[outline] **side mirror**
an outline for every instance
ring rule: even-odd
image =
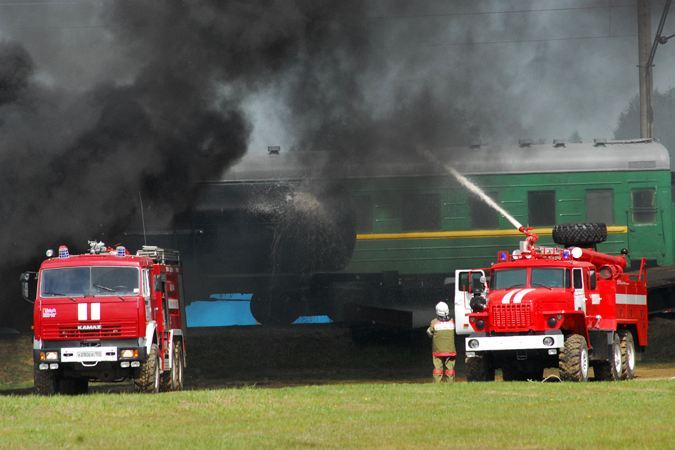
[[[163,285],[166,279],[166,275],[165,274],[161,274],[154,277],[154,289],[156,292],[160,292],[164,290],[164,285]]]
[[[22,296],[24,300],[30,303],[34,303],[35,301],[37,286],[37,272],[23,272],[20,277],[21,287]]]

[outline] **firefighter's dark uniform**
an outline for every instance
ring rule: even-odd
[[[432,338],[432,354],[434,367],[433,376],[435,382],[441,382],[446,377],[448,381],[453,382],[455,375],[455,360],[456,354],[455,339],[455,325],[452,319],[446,321],[434,319],[427,330],[427,334]]]

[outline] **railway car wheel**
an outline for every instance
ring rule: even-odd
[[[494,381],[495,377],[495,370],[490,361],[489,358],[482,356],[477,356],[473,357],[466,358],[467,381],[472,382],[479,382]]]
[[[584,337],[578,334],[574,334],[566,337],[564,346],[561,350],[559,356],[559,364],[560,378],[564,381],[571,381],[584,382],[588,380],[589,359],[588,354],[588,349],[586,341]]]
[[[621,356],[621,379],[631,379],[635,377],[635,368],[636,358],[633,334],[627,330],[622,330],[619,334],[620,338]]]
[[[133,380],[137,391],[148,393],[155,393],[159,392],[161,383],[160,363],[157,344],[153,343],[147,358],[141,365],[139,372],[138,377]]]
[[[622,359],[622,355],[620,339],[618,334],[614,333],[612,345],[609,354],[608,361],[598,362],[593,365],[596,380],[603,381],[616,381],[621,379],[622,369],[623,364]]]
[[[59,392],[59,383],[55,371],[50,370],[46,370],[42,371],[36,368],[34,370],[34,384],[35,390],[38,395],[53,395]]]
[[[575,223],[571,224],[561,224],[553,226],[552,237],[555,243],[567,246],[591,247],[599,243],[604,242],[607,238],[607,228],[605,223]]]
[[[295,321],[299,316],[300,311],[299,304],[290,294],[281,294],[277,297],[270,294],[255,294],[252,298],[250,304],[250,311],[256,321],[262,325],[270,325],[274,326],[283,325],[289,325]]]

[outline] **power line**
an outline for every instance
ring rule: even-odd
[[[586,6],[575,7],[555,8],[527,9],[511,10],[486,11],[464,12],[438,13],[410,14],[408,15],[390,15],[368,16],[365,19],[372,20],[400,19],[419,18],[427,18],[460,16],[480,16],[489,15],[512,14],[520,14],[546,12],[561,12],[583,10],[609,10],[617,8],[635,8],[634,4],[615,5],[611,4],[606,5]]]
[[[547,42],[562,41],[585,40],[603,39],[626,38],[635,37],[638,35],[634,33],[632,34],[608,35],[580,36],[574,36],[554,38],[525,39],[507,40],[476,41],[454,42],[431,44],[427,44],[424,46],[433,47],[448,47],[459,46],[482,45],[508,44],[523,43],[532,43]]]

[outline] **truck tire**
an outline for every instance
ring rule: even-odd
[[[622,369],[623,364],[622,359],[621,344],[619,336],[617,333],[613,333],[613,340],[611,348],[610,348],[608,361],[597,362],[593,366],[596,380],[601,381],[616,381],[621,379]]]
[[[561,381],[571,381],[584,382],[588,380],[589,359],[588,354],[588,347],[584,337],[578,334],[574,334],[566,337],[564,346],[561,350],[559,356],[559,368]]]
[[[161,391],[175,391],[182,390],[183,386],[183,363],[182,344],[180,340],[178,340],[174,343],[172,356],[173,364],[170,370],[162,373],[161,378]]]
[[[571,224],[562,224],[553,226],[552,236],[555,243],[563,245],[567,247],[575,246],[582,247],[591,247],[599,243],[604,242],[607,238],[607,226],[603,223],[575,223]]]
[[[466,357],[467,381],[472,382],[479,382],[494,381],[495,377],[495,370],[488,358],[484,356]]]
[[[621,380],[633,379],[635,376],[635,364],[636,360],[634,340],[631,330],[621,330],[619,333],[621,352]]]
[[[46,370],[42,371],[35,367],[34,370],[34,385],[36,394],[41,395],[53,395],[59,392],[59,381],[56,375],[56,372],[51,370]]]
[[[141,365],[139,372],[138,377],[133,380],[137,391],[148,393],[155,393],[159,392],[161,383],[160,368],[160,363],[157,344],[153,343],[146,360]]]

